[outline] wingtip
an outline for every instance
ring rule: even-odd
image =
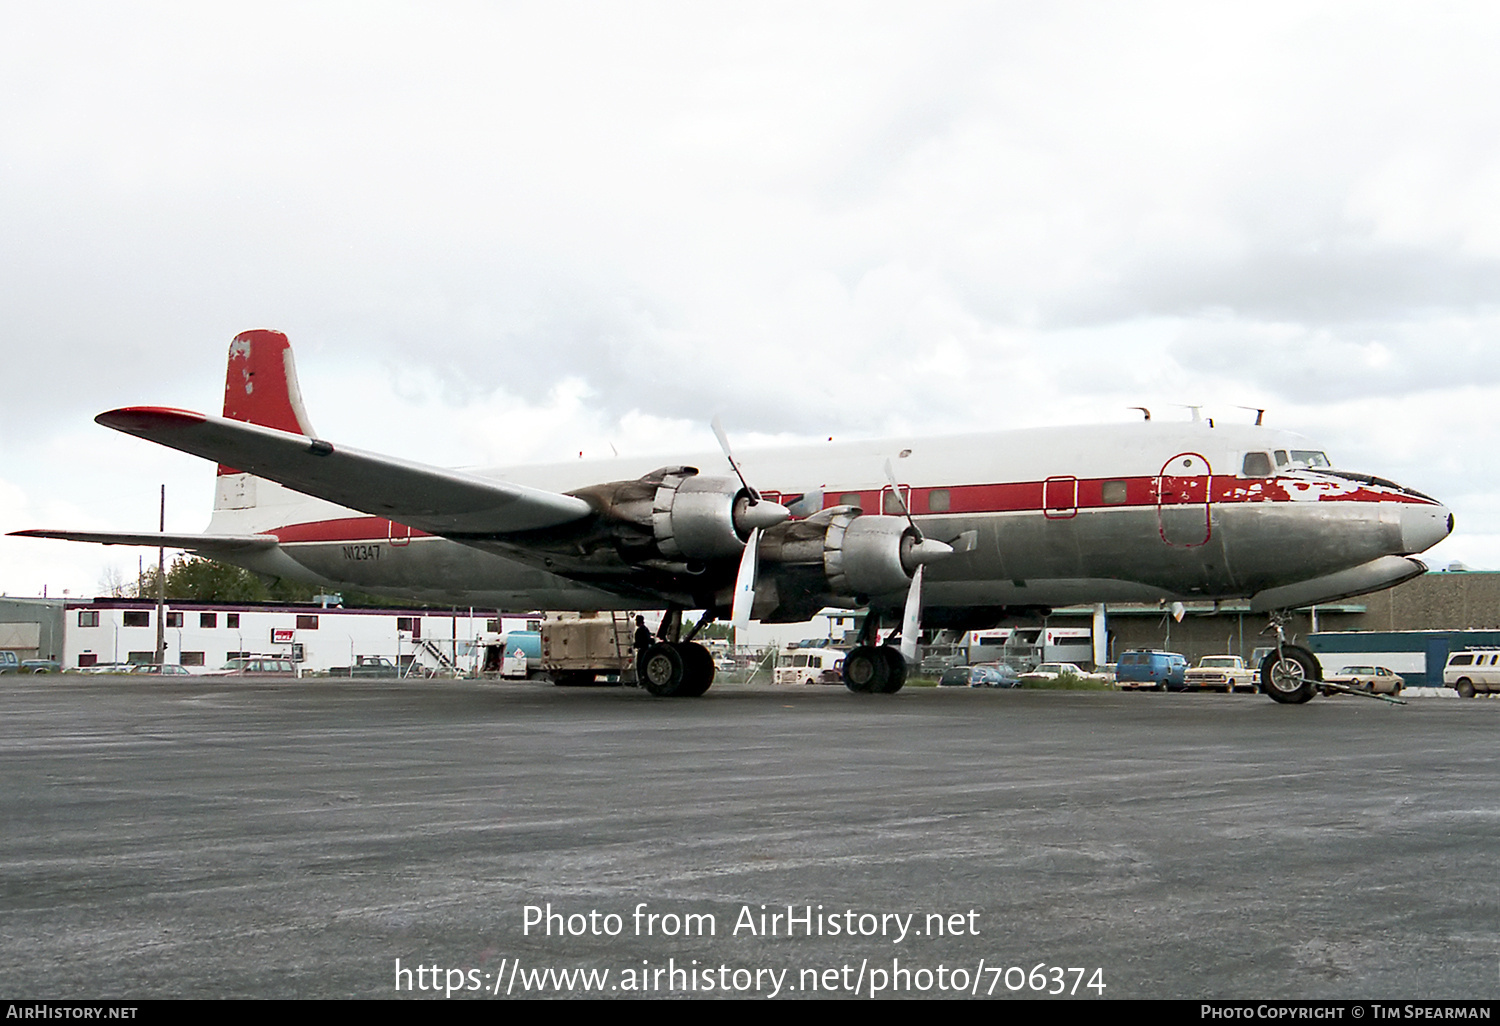
[[[202,414],[191,411],[162,407],[127,407],[104,412],[94,417],[97,424],[127,433],[136,434],[168,428],[189,426],[204,423],[207,418]]]

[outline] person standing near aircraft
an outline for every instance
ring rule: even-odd
[[[637,669],[638,677],[642,670],[646,651],[654,642],[653,634],[646,624],[644,616],[638,615],[636,619],[636,627],[634,633],[634,648],[636,653]]]

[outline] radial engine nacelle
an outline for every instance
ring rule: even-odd
[[[635,480],[611,482],[570,493],[588,501],[609,521],[630,525],[627,546],[638,551],[634,557],[699,562],[740,557],[753,530],[778,525],[790,519],[790,512],[780,504],[757,497],[735,477],[702,475],[692,466],[664,467]]]
[[[951,554],[953,550],[947,543],[922,538],[906,518],[884,515],[862,515],[858,507],[837,505],[804,520],[784,524],[766,531],[760,550],[765,562],[791,568],[818,568],[829,598],[861,601],[871,596],[905,591],[918,567]]]
[[[752,530],[769,528],[788,520],[791,514],[784,506],[756,497],[735,478],[699,475],[691,468],[681,468],[692,473],[668,473],[663,476],[654,496],[651,513],[651,523],[657,546],[665,557],[701,560],[739,556]]]

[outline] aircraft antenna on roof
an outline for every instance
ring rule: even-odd
[[[1138,410],[1143,413],[1145,421],[1151,421],[1151,411],[1147,408],[1143,406],[1131,406],[1130,409]]]
[[[1263,426],[1263,418],[1266,411],[1265,408],[1259,408],[1244,406],[1238,406],[1238,408],[1256,412],[1255,426]]]
[[[1190,410],[1192,414],[1192,421],[1197,422],[1201,420],[1201,415],[1202,405],[1184,404],[1172,404]]]

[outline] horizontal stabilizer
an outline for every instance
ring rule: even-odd
[[[136,407],[108,411],[94,418],[100,424],[276,482],[303,493],[438,535],[504,534],[554,526],[584,518],[594,512],[590,504],[576,497],[333,445],[325,441],[267,427],[170,408]]]
[[[10,532],[10,536],[53,539],[113,545],[160,547],[197,551],[240,552],[275,548],[279,540],[271,535],[224,535],[69,531],[34,529]]]

